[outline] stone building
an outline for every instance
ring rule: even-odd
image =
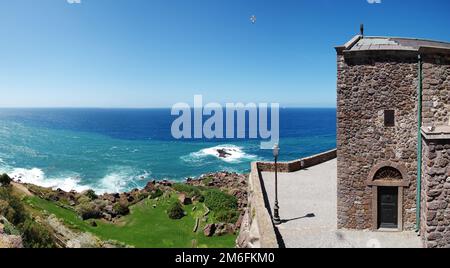
[[[338,227],[345,229],[363,229],[395,231],[412,230],[420,231],[425,247],[450,247],[450,43],[405,38],[369,37],[358,35],[343,46],[336,47],[337,55],[338,179]]]

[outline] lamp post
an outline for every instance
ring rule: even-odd
[[[273,221],[275,225],[279,225],[282,223],[279,214],[278,194],[278,164],[279,148],[278,144],[276,144],[273,149],[273,154],[275,162],[275,199],[274,212],[274,216]]]

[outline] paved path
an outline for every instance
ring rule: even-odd
[[[413,232],[385,232],[349,231],[337,230],[336,201],[337,192],[336,181],[336,159],[308,169],[293,173],[279,173],[279,193],[280,215],[284,223],[278,227],[286,247],[291,248],[352,248],[371,247],[394,248],[414,248],[421,247],[421,239]],[[273,206],[274,198],[274,173],[263,172],[262,176],[271,206]]]

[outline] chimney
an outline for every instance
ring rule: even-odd
[[[360,27],[360,34],[363,38],[364,34],[364,24],[361,24]]]

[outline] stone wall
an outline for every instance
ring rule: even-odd
[[[423,126],[440,125],[450,125],[450,59],[447,57],[436,55],[433,57],[425,57],[423,65]]]
[[[410,230],[414,228],[415,222],[415,211],[417,147],[417,94],[418,72],[417,55],[409,53],[397,53],[375,52],[351,57],[348,55],[338,54],[337,108],[338,126],[337,142],[338,146],[338,227],[349,229],[375,229],[373,218],[373,194],[372,187],[367,184],[368,177],[373,167],[380,163],[388,163],[405,167],[407,179],[411,184],[403,190],[403,229]],[[395,110],[395,127],[384,127],[384,110]]]
[[[423,153],[422,200],[421,218],[422,222],[421,227],[421,233],[426,247],[430,248],[443,247],[450,247],[450,241],[450,164],[450,140],[446,140],[430,141],[424,140]]]
[[[286,172],[284,173],[294,172],[298,171],[304,168],[308,168],[337,158],[337,150],[335,149],[309,157],[288,162],[279,162],[277,166],[279,172]],[[257,165],[259,171],[264,172],[262,171],[269,172],[275,172],[275,162],[258,162]]]
[[[258,169],[258,165],[255,161],[251,166],[251,172],[249,176],[249,198],[247,210],[244,217],[236,244],[238,248],[278,248],[279,246],[271,216],[269,213],[269,204],[266,203],[265,194],[261,181],[260,171]]]

